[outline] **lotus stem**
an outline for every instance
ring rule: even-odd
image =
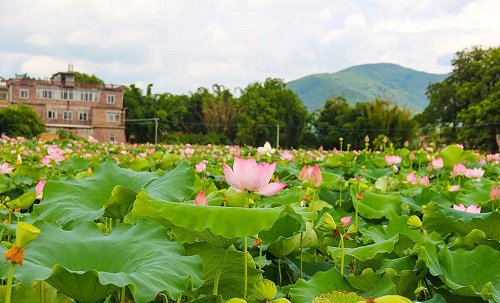
[[[41,303],[45,303],[45,291],[44,282],[42,279],[40,282],[40,301]]]
[[[303,276],[303,232],[301,232],[300,237],[300,278],[304,277]]]
[[[121,303],[125,303],[126,287],[127,286],[125,286],[121,288],[120,301]]]
[[[11,262],[9,267],[8,272],[7,284],[5,294],[5,303],[11,303],[11,293],[13,280],[13,276],[15,268],[15,264]]]
[[[222,263],[221,267],[220,265],[217,271],[214,279],[213,294],[213,295],[217,295],[218,293],[218,288],[220,277],[224,263],[226,259],[228,251],[228,249],[225,249],[225,252],[224,257]]]
[[[283,285],[282,284],[282,279],[281,264],[281,259],[282,258],[278,259],[278,268],[279,282],[279,286]]]
[[[259,265],[258,263],[259,270],[262,270],[262,242],[259,246]]]
[[[244,285],[243,294],[243,298],[246,302],[247,294],[247,270],[248,272],[247,263],[247,255],[248,247],[247,242],[247,238],[245,235],[244,240]]]
[[[342,276],[344,276],[345,256],[344,257],[345,250],[343,238],[344,235],[342,234],[340,234],[340,238],[341,254],[341,261],[340,268]]]

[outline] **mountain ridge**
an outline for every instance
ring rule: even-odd
[[[358,102],[371,102],[377,98],[389,100],[401,107],[417,112],[423,111],[429,102],[425,94],[428,85],[444,80],[449,74],[435,74],[415,70],[391,63],[372,63],[349,67],[334,73],[322,73],[310,75],[288,82],[287,87],[293,90],[303,101],[309,111],[322,108],[325,101],[332,97],[342,96],[351,104]]]

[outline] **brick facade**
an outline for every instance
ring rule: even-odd
[[[125,142],[125,109],[123,105],[123,86],[80,83],[74,81],[74,72],[69,72],[55,74],[51,81],[27,79],[18,77],[6,81],[7,100],[0,100],[0,106],[5,105],[25,104],[31,106],[41,118],[46,127],[47,132],[54,133],[61,129],[73,132],[77,135],[87,138],[91,136],[102,142]]]

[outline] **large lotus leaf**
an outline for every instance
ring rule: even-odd
[[[244,260],[244,253],[238,251],[232,246],[226,249],[215,246],[205,243],[194,243],[196,244],[186,245],[186,253],[189,255],[199,255],[203,260],[203,269],[202,274],[203,280],[203,284],[196,293],[198,295],[207,295],[212,294],[216,274],[220,269],[220,276],[218,288],[218,294],[222,295],[225,300],[235,297],[243,297],[243,292],[244,278],[243,274]],[[254,284],[263,278],[260,271],[256,269],[256,265],[251,256],[247,253],[247,263],[248,293],[252,293]]]
[[[344,248],[344,255],[353,257],[358,260],[365,261],[376,257],[393,251],[397,242],[399,241],[401,235],[396,235],[383,241],[368,245],[351,248]],[[341,249],[337,247],[333,247],[329,246],[328,251],[331,256],[337,262],[335,263],[340,263]]]
[[[500,250],[500,242],[495,240],[488,239],[483,231],[477,229],[473,229],[470,233],[463,237],[457,238],[453,244],[453,248],[463,248],[467,250],[473,250],[476,246],[483,245],[487,245],[497,250]]]
[[[455,293],[462,296],[480,296],[493,302],[500,302],[500,252],[487,246],[482,245],[477,247],[472,251],[466,251],[459,249],[455,251],[451,251],[444,247],[440,248],[430,243],[420,246],[419,258],[424,260],[432,275],[437,276]]]
[[[112,218],[122,219],[129,213],[132,208],[137,192],[120,185],[116,185],[112,191],[111,197],[106,202],[103,206],[104,210],[104,216]]]
[[[182,162],[173,170],[147,185],[147,189],[149,194],[154,197],[160,199],[173,202],[180,201],[187,199],[192,195],[194,188],[195,175],[192,167],[184,162]]]
[[[449,206],[453,203],[441,193],[431,188],[423,188],[419,193],[415,194],[408,195],[402,198],[403,202],[409,205],[410,209],[417,212],[421,212],[423,205],[427,205],[429,202],[433,201],[440,205]]]
[[[379,225],[375,226],[371,226],[363,230],[363,234],[362,239],[364,244],[372,243],[376,243],[385,241],[394,236],[399,234],[403,234],[407,236],[414,242],[419,242],[424,240],[424,236],[417,230],[410,229],[407,224],[408,216],[400,216],[389,221],[388,225],[386,226]]]
[[[469,160],[474,160],[476,156],[473,151],[469,150],[465,150],[456,145],[449,145],[440,152],[440,156],[443,160],[444,167],[451,169],[455,164]]]
[[[50,285],[43,281],[38,281],[28,285],[24,285],[20,283],[16,284],[12,289],[11,298],[11,302],[20,303],[64,303],[75,302],[67,296],[57,292],[57,290]],[[6,285],[2,285],[0,288],[0,302],[5,302],[5,297]]]
[[[467,190],[461,191],[457,194],[456,198],[457,204],[463,204],[467,206],[473,204],[481,206],[486,207],[491,210],[491,203],[489,195],[491,190],[495,184],[495,183],[490,180],[484,178],[477,182],[470,182],[467,186]]]
[[[427,270],[425,266],[425,263],[419,260],[416,264],[414,263],[412,268],[408,270],[396,268],[385,268],[385,276],[390,278],[396,287],[396,293],[408,297],[414,297],[414,291],[418,286],[418,284],[427,273]]]
[[[340,290],[345,291],[353,291],[355,290],[335,267],[325,272],[318,272],[308,281],[300,278],[290,290],[291,301],[295,303],[309,303],[317,297],[328,292]]]
[[[439,205],[433,202],[430,202],[424,212],[423,224],[427,231],[435,231],[441,235],[445,235],[451,233],[457,233],[463,236],[467,235],[471,230],[476,229],[482,230],[488,239],[500,240],[500,212],[486,213],[468,213]]]
[[[55,222],[65,225],[71,222],[77,222],[92,221],[103,216],[104,212],[103,206],[111,196],[115,186],[120,185],[134,191],[139,192],[144,185],[159,177],[154,173],[136,172],[132,170],[121,168],[114,162],[108,161],[97,167],[94,175],[85,179],[49,180],[44,187],[44,198],[43,202],[34,206],[33,214],[36,218],[51,222]]]
[[[299,203],[306,192],[302,189],[297,187],[293,187],[286,190],[285,192],[275,196],[269,197],[264,197],[256,203],[260,206],[271,207],[275,207],[281,205],[286,205],[294,203]]]
[[[362,200],[358,200],[352,193],[354,206],[358,208],[359,214],[365,218],[370,219],[379,219],[384,217],[390,219],[395,218],[401,214],[401,206],[402,200],[400,196],[395,194],[378,194],[373,192],[369,190],[363,191],[363,196]]]
[[[120,287],[128,287],[137,302],[146,302],[153,299],[160,292],[165,292],[176,300],[183,292],[201,284],[201,258],[194,256],[183,256],[183,247],[178,243],[167,240],[165,229],[156,223],[140,219],[136,225],[122,224],[115,227],[109,236],[102,235],[95,223],[87,222],[78,225],[73,231],[64,231],[54,224],[41,221],[34,224],[41,229],[41,235],[27,246],[23,265],[17,267],[14,276],[25,285],[37,280],[45,280],[60,291],[80,302],[96,302]],[[5,278],[8,264],[4,263],[0,267],[0,274]],[[6,248],[0,248],[0,252],[4,252]]]
[[[201,241],[204,241],[221,248],[227,248],[233,244],[236,240],[236,238],[229,239],[223,237],[219,235],[215,235],[209,228],[199,232],[197,231],[192,231],[181,227],[173,226],[172,225],[171,230],[176,239],[182,243],[190,244]]]
[[[383,274],[376,273],[370,268],[366,268],[358,275],[352,274],[346,277],[346,278],[352,286],[362,292],[366,292],[374,288],[374,286],[383,278]]]
[[[267,250],[271,253],[278,258],[282,258],[288,255],[292,252],[299,249],[301,246],[301,237],[302,239],[302,248],[308,247],[315,246],[317,242],[317,235],[313,228],[313,224],[310,222],[306,222],[306,232],[298,233],[289,238],[281,238],[277,241],[269,245]]]
[[[10,178],[4,175],[0,175],[0,193],[3,193],[9,190],[11,185],[10,182]]]
[[[259,233],[259,238],[268,243],[272,243],[276,241],[281,238],[288,238],[301,231],[305,231],[305,223],[301,215],[294,213],[296,212],[291,211],[286,214],[275,221],[271,229],[263,231]]]
[[[210,206],[201,206],[188,203],[182,203],[170,202],[152,197],[146,191],[142,191],[137,196],[132,212],[134,218],[146,217],[161,223],[168,227],[173,226],[178,226],[193,231],[202,231],[208,228],[216,235],[219,235],[229,239],[237,237],[252,236],[257,234],[261,231],[271,228],[276,220],[280,217],[284,207],[276,208],[248,208],[232,207]]]

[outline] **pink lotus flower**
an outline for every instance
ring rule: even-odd
[[[466,207],[462,204],[459,205],[453,204],[453,209],[469,213],[480,213],[481,209],[481,207],[479,207],[473,204],[468,207]]]
[[[417,177],[414,172],[412,172],[407,175],[407,181],[412,184],[417,184],[418,180],[417,181]]]
[[[202,160],[202,161],[195,165],[195,172],[199,173],[205,171],[206,169],[206,160]]]
[[[460,185],[452,185],[454,186],[449,186],[448,191],[451,192],[456,192],[460,190]]]
[[[429,177],[427,176],[423,176],[420,180],[419,182],[421,185],[428,186],[430,182],[429,179]]]
[[[458,164],[455,164],[451,172],[452,175],[455,176],[464,176],[466,172],[467,168],[461,163],[456,163]]]
[[[351,222],[352,220],[352,216],[345,216],[347,217],[342,217],[341,220],[341,225],[344,227],[348,226]]]
[[[389,155],[385,155],[385,160],[387,165],[389,166],[394,164],[398,165],[397,164],[401,163],[402,159],[403,158],[399,156]]]
[[[291,153],[287,151],[285,151],[281,153],[280,158],[281,160],[288,161],[294,161],[295,159],[294,155]]]
[[[65,158],[63,155],[64,151],[55,146],[51,146],[47,148],[47,152],[50,158],[54,160],[56,162],[60,162],[66,159]]]
[[[263,147],[258,147],[257,150],[258,154],[261,155],[266,155],[270,156],[270,155],[275,153],[276,151],[277,150],[273,149],[268,141],[266,141]]]
[[[439,170],[443,168],[444,162],[443,164],[443,159],[441,158],[436,158],[438,159],[433,159],[431,162],[431,167],[434,169]]]
[[[498,185],[495,185],[492,189],[489,195],[490,199],[493,200],[497,200],[500,196],[499,188]]]
[[[8,174],[13,173],[11,172],[15,169],[14,168],[9,166],[9,163],[5,162],[7,163],[5,163],[1,165],[0,166],[0,174]]]
[[[308,169],[306,165],[305,164],[298,176],[299,180],[304,181],[309,180],[314,187],[318,187],[322,185],[323,184],[323,180],[322,176],[321,171],[319,168],[318,164],[316,164],[309,168]]]
[[[43,196],[43,189],[46,183],[46,180],[40,180],[37,184],[35,188],[36,194],[36,199],[41,200]]]
[[[484,170],[481,168],[469,168],[471,169],[467,169],[465,173],[465,176],[470,179],[480,179],[484,174]]]
[[[226,163],[222,163],[226,182],[237,191],[247,191],[266,196],[272,196],[276,194],[288,184],[276,182],[269,183],[276,167],[276,163],[270,164],[266,162],[257,164],[255,159],[252,158],[247,160],[239,157],[235,157],[232,170]]]
[[[206,197],[204,190],[203,188],[198,194],[195,199],[194,202],[195,205],[199,205],[203,206],[208,205]]]

